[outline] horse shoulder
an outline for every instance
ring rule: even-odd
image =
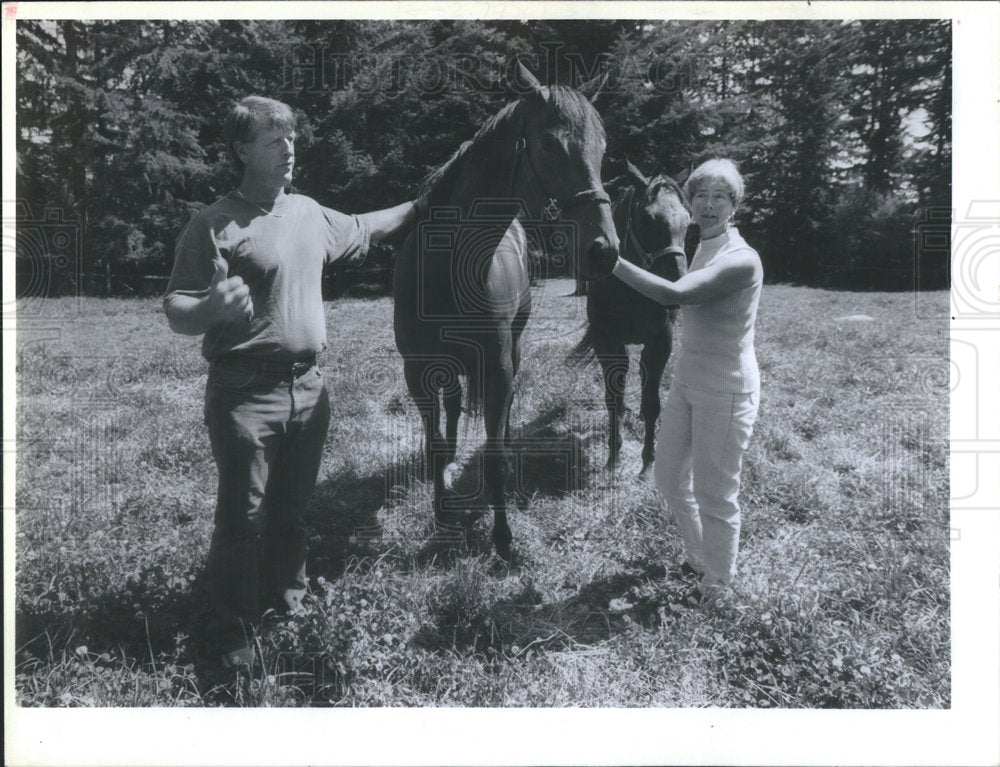
[[[518,218],[514,218],[509,225],[495,248],[487,276],[487,290],[491,301],[497,306],[505,309],[504,314],[510,311],[516,311],[522,307],[530,294],[527,235],[523,226]]]

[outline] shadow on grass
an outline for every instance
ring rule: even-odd
[[[586,459],[586,441],[571,431],[566,423],[567,413],[565,406],[557,405],[548,409],[530,422],[512,430],[515,434],[510,441],[509,469],[505,492],[508,511],[523,510],[535,498],[562,498],[587,487],[591,479]],[[445,510],[452,514],[452,521],[461,532],[442,530],[435,532],[433,524],[429,524],[427,538],[417,555],[415,564],[422,566],[434,564],[446,567],[459,556],[488,554],[492,548],[491,532],[493,524],[493,513],[486,499],[485,476],[486,459],[489,453],[486,444],[480,444],[460,468],[444,501]],[[427,512],[429,521],[433,511],[428,506]]]
[[[509,471],[506,492],[513,495],[517,508],[524,508],[533,497],[562,498],[587,487],[592,478],[586,457],[588,441],[573,432],[566,422],[568,414],[565,405],[554,405],[531,421],[519,427],[512,425]],[[484,492],[484,470],[487,453],[486,445],[480,445],[464,465],[455,482],[455,491],[461,497],[475,499],[478,506],[471,510],[482,513],[488,510],[482,496]]]
[[[540,595],[529,583],[516,594],[492,604],[471,604],[460,599],[440,604],[434,617],[414,639],[416,645],[433,650],[465,650],[492,656],[516,656],[528,649],[560,651],[598,644],[638,626],[650,628],[662,625],[674,616],[682,616],[691,609],[686,600],[691,588],[680,581],[666,576],[653,565],[643,569],[617,573],[588,583],[570,598],[555,603],[542,603]]]
[[[364,476],[347,469],[318,482],[307,517],[310,532],[308,569],[311,577],[322,576],[328,579],[339,577],[351,559],[377,553],[377,543],[382,535],[376,512],[386,503],[387,489],[386,472],[380,472]]]
[[[311,532],[309,569],[311,576],[321,576],[329,580],[338,578],[353,561],[377,559],[391,553],[394,558],[404,551],[397,566],[405,570],[415,565],[422,566],[448,567],[459,557],[468,555],[477,537],[473,528],[478,518],[474,504],[458,503],[464,512],[455,519],[462,524],[455,528],[435,526],[431,503],[416,510],[421,517],[410,541],[387,537],[378,516],[380,510],[392,505],[393,498],[398,496],[401,484],[409,486],[408,492],[416,492],[420,482],[425,481],[422,454],[416,451],[395,465],[364,477],[347,470],[320,483],[315,493],[309,518]]]
[[[536,606],[527,611],[515,600],[497,605],[498,623],[512,633],[512,642],[520,647],[539,646],[544,648],[563,649],[600,643],[635,626],[650,628],[660,626],[672,615],[682,615],[689,609],[684,603],[689,588],[678,581],[662,577],[651,577],[648,572],[624,572],[597,579],[585,585],[578,593],[567,599],[553,604]]]
[[[193,665],[194,684],[204,693],[206,703],[233,703],[233,696],[226,691],[234,673],[220,667],[219,650],[206,630],[210,609],[210,593],[206,568],[182,574],[171,570],[169,563],[158,563],[144,568],[119,586],[96,596],[59,600],[59,594],[35,604],[18,605],[14,619],[18,660],[32,657],[58,663],[64,652],[72,655],[75,648],[85,646],[89,655],[107,653],[123,659],[130,667],[154,674],[166,663]],[[385,475],[360,477],[352,473],[340,473],[319,483],[307,514],[311,532],[308,568],[311,576],[322,575],[333,580],[342,573],[350,559],[368,554],[361,531],[377,530],[376,512],[385,502]]]
[[[193,664],[200,688],[206,682],[204,690],[219,682],[219,678],[204,677],[200,670],[210,668],[209,657],[211,645],[204,633],[208,615],[209,595],[204,569],[183,578],[167,576],[160,564],[145,568],[119,588],[67,607],[48,604],[19,606],[16,613],[17,662],[33,657],[59,665],[65,653],[72,656],[76,648],[85,648],[90,657],[104,653],[121,660],[137,675],[157,675],[166,664]]]

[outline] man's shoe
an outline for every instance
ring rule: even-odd
[[[223,653],[221,660],[223,667],[243,672],[249,672],[253,665],[253,652],[250,647],[244,646]]]
[[[286,615],[293,616],[301,614],[305,611],[302,601],[307,592],[306,589],[286,589],[283,594],[282,600],[284,604]]]

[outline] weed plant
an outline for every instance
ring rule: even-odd
[[[713,604],[691,607],[683,584],[665,573],[680,562],[679,537],[651,484],[639,480],[638,348],[627,392],[626,437],[618,473],[604,472],[607,423],[598,371],[569,368],[562,361],[581,333],[584,299],[568,297],[571,282],[542,281],[525,337],[513,413],[515,478],[507,490],[518,561],[509,570],[488,554],[490,516],[475,518],[467,541],[440,536],[431,527],[431,488],[423,478],[422,437],[392,341],[391,300],[345,298],[326,305],[331,347],[321,360],[335,412],[310,516],[312,588],[300,614],[267,618],[253,640],[256,668],[249,678],[219,669],[203,633],[207,596],[204,571],[217,481],[201,414],[206,371],[195,339],[171,335],[156,300],[42,301],[56,333],[19,332],[17,345],[16,692],[22,706],[571,706],[941,708],[950,706],[948,466],[948,323],[916,319],[912,294],[835,293],[781,285],[764,288],[756,337],[763,382],[760,416],[745,459],[740,574],[730,594]],[[472,510],[481,509],[482,425],[462,419],[457,492]],[[873,321],[837,320],[860,313]]]

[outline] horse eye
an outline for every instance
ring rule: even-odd
[[[563,148],[562,144],[556,136],[546,133],[541,136],[541,145],[544,151],[549,152],[561,152]]]

